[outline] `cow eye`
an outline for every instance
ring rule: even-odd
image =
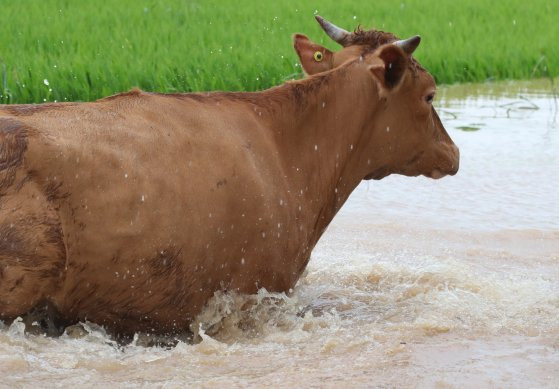
[[[319,51],[316,51],[314,54],[314,60],[318,62],[322,61],[323,59],[323,53]]]
[[[429,104],[431,104],[432,103],[435,96],[435,93],[430,93],[432,94],[428,94],[425,98],[425,101]]]

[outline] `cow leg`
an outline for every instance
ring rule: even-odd
[[[54,337],[60,336],[64,333],[67,323],[59,313],[54,304],[49,301],[45,301],[37,304],[28,312],[22,315],[23,321],[27,333],[31,333],[37,335],[43,334]]]
[[[61,228],[57,214],[45,195],[32,181],[24,181],[20,187],[8,194],[0,195],[0,320],[8,321],[28,313],[30,318],[38,319],[45,312],[43,323],[48,333],[54,333],[59,326],[54,318],[56,310],[52,303],[51,297],[59,290],[64,279],[65,271],[65,247]],[[30,321],[35,322],[41,323],[41,319]]]

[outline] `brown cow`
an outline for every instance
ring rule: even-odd
[[[112,333],[129,334],[138,331],[173,334],[184,330],[216,290],[231,290],[252,294],[260,288],[281,292],[292,288],[305,268],[313,248],[332,219],[361,179],[379,179],[393,173],[437,177],[458,172],[459,152],[447,134],[430,103],[435,87],[432,77],[409,57],[418,39],[379,46],[377,50],[324,73],[257,93],[159,94],[136,90],[94,102],[6,106],[0,107],[0,319],[9,320],[39,307],[47,307],[46,314],[59,320],[56,329],[84,319],[106,326]]]

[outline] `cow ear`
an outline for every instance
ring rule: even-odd
[[[301,34],[295,34],[293,37],[294,47],[299,58],[304,71],[307,75],[311,75],[329,70],[333,67],[333,52],[324,47],[313,42],[307,37]]]
[[[370,66],[369,69],[377,82],[381,88],[381,89],[390,91],[400,84],[408,67],[409,57],[400,47],[390,44],[379,49],[378,58],[380,59],[380,63]]]

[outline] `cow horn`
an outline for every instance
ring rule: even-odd
[[[417,35],[407,39],[394,42],[394,46],[395,45],[399,47],[405,52],[409,55],[411,55],[415,50],[418,46],[421,40],[421,36]]]
[[[345,39],[351,35],[349,32],[331,23],[320,16],[315,14],[315,18],[327,35],[336,42],[344,46]]]

